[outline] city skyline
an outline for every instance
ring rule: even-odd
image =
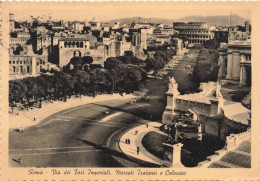
[[[47,17],[51,16],[53,20],[59,20],[72,21],[76,20],[81,21],[90,21],[92,20],[104,22],[111,21],[116,19],[131,18],[135,17],[148,18],[152,18],[170,20],[176,20],[187,17],[194,17],[199,16],[203,17],[212,16],[227,16],[231,14],[233,15],[237,15],[247,20],[250,20],[250,11],[245,10],[241,11],[235,10],[234,11],[230,10],[191,10],[193,11],[185,10],[183,11],[171,9],[156,9],[152,10],[147,8],[147,9],[140,11],[133,9],[126,8],[122,9],[116,9],[112,14],[109,7],[96,7],[94,8],[84,9],[79,13],[79,9],[68,9],[65,11],[69,13],[61,13],[65,10],[53,9],[29,9],[25,10],[17,9],[10,12],[14,14],[14,18],[19,21],[31,20],[30,16],[36,17],[40,16],[41,17],[45,16]]]

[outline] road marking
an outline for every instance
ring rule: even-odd
[[[36,127],[41,127],[45,125],[54,120],[60,120],[58,119],[50,119],[50,120],[43,124]]]
[[[80,151],[71,151],[61,152],[57,152],[43,153],[39,153],[25,154],[15,154],[11,156],[26,156],[41,155],[46,155],[57,154],[61,154],[76,153],[90,152],[94,152],[103,151],[101,150],[84,150]]]
[[[109,122],[108,124],[108,122],[104,123],[103,121],[103,123],[97,122],[91,122],[77,121],[73,121],[73,123],[79,123],[93,125],[105,126],[112,127],[124,127],[129,126],[127,124],[113,123]]]
[[[48,150],[63,149],[67,149],[80,148],[84,148],[93,147],[91,146],[78,146],[74,147],[56,147],[46,148],[42,148],[28,149],[12,149],[8,151],[21,151],[26,150],[27,151],[42,150]]]
[[[109,146],[113,136],[119,132],[119,130],[120,132],[122,128],[118,130],[111,135],[110,136],[107,141],[107,142],[106,146]]]
[[[100,122],[106,122],[110,120],[112,118],[121,114],[122,114],[122,112],[119,112],[112,114],[102,119]]]

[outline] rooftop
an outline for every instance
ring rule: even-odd
[[[68,38],[66,37],[59,39],[59,41],[87,41],[89,40],[85,38],[81,38],[69,37]]]

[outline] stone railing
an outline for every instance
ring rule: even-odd
[[[230,134],[230,136],[227,136],[226,141],[226,149],[229,151],[236,149],[240,143],[241,143],[247,139],[249,139],[251,136],[251,131],[249,128],[247,131],[242,133],[236,134]]]
[[[251,136],[251,130],[249,129],[245,132],[244,132],[237,134],[230,134],[230,136],[227,136],[226,139],[226,146],[222,149],[215,152],[216,153],[212,155],[207,157],[206,160],[198,163],[198,167],[202,167],[207,168],[211,164],[216,161],[220,159],[222,157],[227,153],[235,149],[244,141],[250,138]]]

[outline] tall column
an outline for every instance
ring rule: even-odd
[[[38,72],[37,71],[36,68],[37,70],[36,62],[36,58],[34,57],[32,57],[32,70],[31,74],[34,75]]]
[[[245,86],[247,81],[247,74],[245,65],[241,65],[240,74],[240,84],[238,85],[242,86]]]
[[[240,57],[240,52],[233,52],[233,63],[232,70],[233,68],[232,73],[232,78],[235,80],[239,80],[240,74],[240,61],[241,55]]]
[[[227,67],[227,72],[226,79],[231,79],[232,77],[232,69],[233,64],[232,60],[233,62],[232,53],[230,52],[228,52]]]
[[[219,66],[219,71],[218,78],[221,79],[224,77],[224,56],[222,52],[220,52],[219,55],[219,64],[220,68]]]

